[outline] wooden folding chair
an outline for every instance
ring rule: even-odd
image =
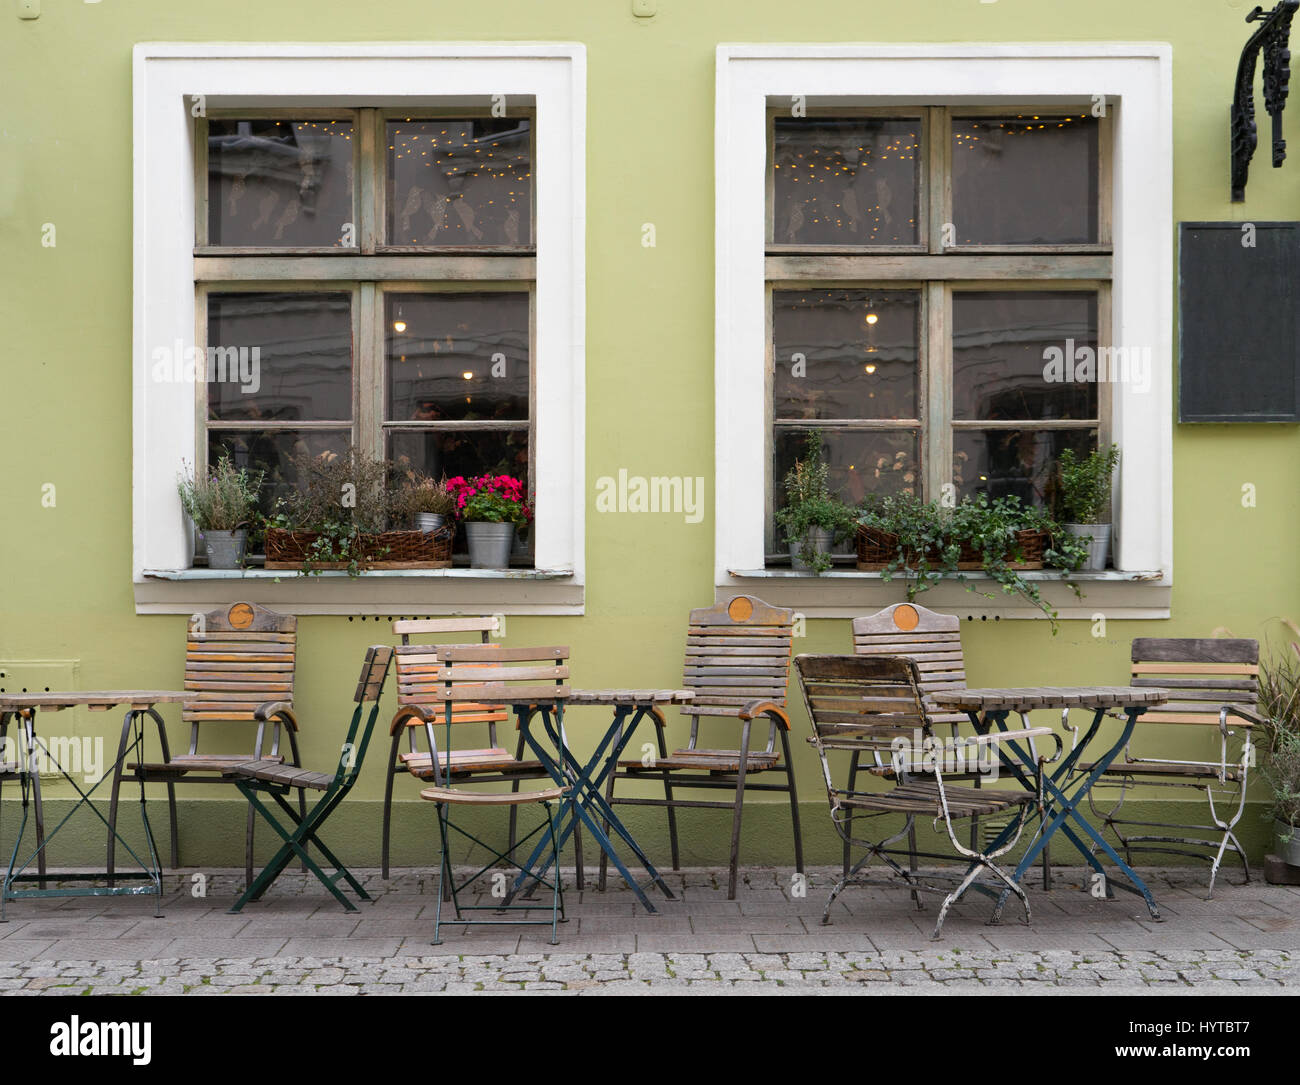
[[[941,614],[913,603],[898,603],[853,621],[852,628],[855,654],[868,657],[895,656],[911,659],[917,664],[918,686],[928,721],[933,728],[946,728],[954,740],[961,736],[961,728],[970,726],[968,714],[933,704],[932,695],[938,691],[967,689],[967,680],[959,617]],[[858,755],[853,755],[849,766],[848,789],[855,789],[860,768]],[[1045,888],[1050,888],[1050,858],[1045,847],[1042,868]],[[843,853],[843,870],[847,874],[851,862],[850,847],[846,840]],[[979,817],[971,818],[971,848],[976,846],[975,834],[979,833]],[[985,831],[996,835],[1003,826],[985,821]],[[950,779],[973,778],[979,787],[979,777],[956,772]],[[1032,756],[1037,759],[1039,753],[1031,737],[1028,742]],[[871,768],[874,773],[891,773],[892,768]],[[1068,709],[1062,713],[1062,725],[1068,728]],[[1028,729],[1030,722],[1022,715],[1022,724]]]
[[[562,882],[558,859],[557,817],[553,806],[564,798],[569,788],[559,785],[522,793],[515,779],[509,792],[468,791],[451,785],[449,766],[455,766],[453,735],[457,705],[480,705],[509,701],[518,715],[555,712],[558,721],[557,733],[562,735],[563,706],[569,692],[568,647],[513,648],[491,645],[442,645],[437,661],[425,664],[435,685],[427,695],[442,702],[443,757],[434,756],[430,762],[436,784],[421,791],[421,798],[436,803],[440,838],[439,885],[433,945],[441,944],[442,904],[445,896],[451,900],[458,925],[551,925],[551,944],[557,944],[557,924],[564,917]],[[462,903],[461,894],[483,874],[501,862],[530,877],[536,885],[552,889],[551,915],[548,920],[466,919],[464,912],[488,911],[504,913],[537,911],[541,904],[511,904],[503,892],[502,900],[484,905]],[[506,806],[513,810],[524,804],[541,804],[545,820],[519,840],[511,838],[504,852],[451,821],[450,811],[462,807]],[[451,836],[453,832],[490,853],[488,863],[458,882],[451,866]],[[555,864],[548,882],[545,863],[534,869],[516,859],[517,851],[542,832],[549,835],[550,849],[541,853],[546,862]],[[424,720],[430,750],[439,751],[432,717]]]
[[[729,861],[728,899],[735,899],[744,795],[748,790],[787,793],[790,801],[796,871],[804,872],[797,794],[788,741],[790,724],[786,706],[792,638],[793,610],[771,606],[754,597],[742,595],[711,607],[690,611],[683,685],[695,693],[693,703],[679,708],[691,721],[688,745],[667,754],[664,737],[665,719],[658,707],[648,714],[656,724],[659,755],[656,759],[621,761],[608,778],[606,796],[609,803],[667,808],[673,870],[680,869],[675,810],[689,808],[730,810],[733,814]],[[739,749],[702,748],[698,743],[701,719],[724,719],[741,724]],[[614,797],[618,779],[661,780],[665,799]],[[726,789],[735,795],[731,801],[684,800],[674,796],[677,789]],[[770,723],[765,748],[756,751],[748,748],[754,721],[765,719]],[[783,784],[754,781],[755,775],[784,774]],[[601,855],[599,886],[605,886],[607,859]]]
[[[368,648],[354,696],[355,705],[336,767],[332,773],[310,771],[267,759],[238,764],[230,770],[232,781],[284,843],[256,879],[251,881],[229,912],[238,913],[249,900],[258,900],[296,855],[348,912],[358,910],[336,884],[344,880],[362,900],[371,900],[364,888],[319,838],[319,829],[351,790],[360,772],[379,711],[379,704],[393,652],[392,646],[378,645]],[[326,874],[308,853],[309,843],[335,868],[332,874]],[[305,811],[303,798],[309,789],[323,793],[309,811]],[[286,818],[281,821],[263,800],[269,795]],[[295,791],[300,799],[298,811],[286,799]]]
[[[991,895],[1011,891],[1021,900],[1028,923],[1031,909],[1022,888],[994,862],[1017,844],[1026,819],[1042,795],[1041,762],[1039,766],[1038,794],[956,786],[944,780],[944,757],[931,754],[929,774],[919,778],[912,771],[922,751],[915,748],[917,737],[933,742],[933,730],[921,698],[919,665],[909,658],[801,655],[794,660],[812,729],[811,743],[816,747],[823,768],[833,826],[845,842],[867,852],[837,883],[828,899],[822,923],[829,923],[831,905],[873,858],[879,858],[909,886],[918,909],[920,892],[946,892],[932,937],[938,940],[947,912],[985,871],[1002,884]],[[995,851],[973,844],[967,848],[958,839],[953,822],[981,815],[1009,815],[1016,831]],[[872,792],[837,786],[829,756],[848,753],[856,764],[865,756],[873,768],[892,771],[873,773],[889,783],[886,791]],[[916,873],[916,858],[964,860],[969,868],[949,892]],[[913,828],[917,818],[942,820],[956,855],[917,851]],[[967,747],[1053,734],[1049,728],[1034,728],[965,738]],[[852,825],[886,816],[903,817],[903,826],[895,831],[884,829],[872,839],[852,836]],[[904,851],[892,847],[906,836],[911,842]],[[902,868],[894,856],[907,857],[912,869]]]
[[[230,770],[238,764],[258,760],[285,762],[281,749],[282,731],[289,743],[289,765],[299,766],[298,721],[292,708],[296,649],[296,617],[280,614],[253,603],[239,602],[194,617],[187,630],[184,687],[193,697],[182,704],[182,720],[191,725],[188,751],[172,756],[162,721],[155,713],[161,761],[122,764],[131,733],[132,713],[127,713],[123,726],[110,797],[107,870],[110,885],[114,874],[116,827],[120,786],[124,776],[167,784],[172,867],[180,866],[175,784],[233,785]],[[205,725],[205,733],[216,731],[225,740],[236,730],[252,731],[252,742],[245,752],[200,752],[200,728]],[[248,808],[246,824],[246,885],[253,880],[254,812]],[[264,748],[268,723],[272,730],[270,750]]]
[[[435,739],[445,702],[436,699],[441,687],[438,677],[440,651],[449,645],[411,644],[411,637],[478,633],[481,645],[489,645],[489,636],[499,630],[499,620],[493,616],[438,619],[400,620],[393,623],[393,633],[402,639],[395,656],[399,708],[390,726],[391,749],[384,801],[381,856],[382,877],[389,878],[393,781],[404,774],[426,782],[435,777],[431,751],[418,748],[421,732]],[[488,747],[439,752],[439,763],[450,784],[510,782],[515,793],[524,779],[550,779],[540,760],[525,760],[523,734],[519,733],[514,754],[498,744],[497,725],[507,723],[512,715],[503,705],[452,702],[452,725],[485,724]],[[574,840],[577,888],[584,887],[580,832],[575,825]],[[517,827],[518,808],[509,806],[509,840],[513,848]]]
[[[1194,760],[1136,756],[1132,738],[1122,761],[1113,762],[1089,793],[1090,808],[1118,838],[1131,865],[1133,852],[1160,853],[1209,859],[1211,867],[1207,898],[1211,899],[1217,874],[1227,851],[1238,854],[1246,883],[1250,878],[1247,855],[1233,831],[1243,813],[1252,754],[1250,729],[1265,722],[1257,711],[1259,642],[1250,639],[1136,638],[1131,645],[1131,685],[1165,688],[1171,694],[1168,703],[1146,709],[1133,735],[1149,742],[1157,736],[1166,750],[1180,733],[1208,753],[1206,740],[1217,736],[1218,759]],[[1212,825],[1165,823],[1117,817],[1130,789],[1137,787],[1203,791]],[[1125,827],[1190,831],[1211,834],[1209,838],[1153,834],[1124,835]],[[1117,802],[1103,813],[1093,799],[1102,786],[1118,789]],[[1238,733],[1227,725],[1231,716],[1245,735],[1236,757],[1229,758],[1229,745]],[[1080,772],[1092,771],[1093,764],[1079,765]]]

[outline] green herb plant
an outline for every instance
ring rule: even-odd
[[[1056,510],[1061,521],[1066,523],[1091,524],[1107,522],[1109,518],[1112,477],[1119,460],[1118,445],[1112,444],[1108,448],[1095,450],[1080,460],[1073,449],[1066,448],[1058,458],[1055,483]]]
[[[832,533],[832,544],[843,541],[853,531],[856,521],[854,509],[832,494],[829,487],[829,468],[822,456],[823,431],[813,430],[807,435],[805,453],[786,474],[784,481],[786,502],[775,518],[789,543],[799,544],[799,559],[817,575],[829,570],[833,564],[830,554],[815,551],[810,538],[810,530],[817,527]]]
[[[178,493],[184,510],[199,531],[235,531],[248,526],[255,518],[264,472],[235,467],[227,455],[222,455],[204,478],[197,478],[187,463],[177,482]]]

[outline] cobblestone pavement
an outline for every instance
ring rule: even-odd
[[[988,898],[974,897],[953,909],[939,943],[929,938],[937,905],[915,912],[905,892],[879,887],[849,889],[836,903],[829,927],[819,922],[833,871],[809,871],[806,896],[787,871],[750,871],[735,901],[726,900],[724,871],[683,871],[668,878],[679,900],[659,902],[659,915],[645,914],[625,887],[570,892],[557,947],[544,927],[444,927],[444,945],[431,946],[435,882],[424,872],[399,872],[385,883],[371,870],[362,876],[375,901],[349,914],[297,870],[283,875],[265,899],[234,916],[225,912],[243,878],[234,871],[168,874],[162,918],[154,918],[149,898],[69,898],[11,902],[0,930],[0,992],[19,994],[369,994],[549,991],[581,993],[875,993],[1000,990],[1183,993],[1249,988],[1259,993],[1300,991],[1300,889],[1221,884],[1214,901],[1205,902],[1203,870],[1159,871],[1148,878],[1166,921],[1154,923],[1136,896],[1099,902],[1082,890],[1082,871],[1058,870],[1052,892],[1030,886],[1033,924],[1009,909],[1002,925],[988,926]]]

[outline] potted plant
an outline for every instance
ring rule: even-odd
[[[1259,711],[1266,721],[1253,738],[1260,773],[1268,786],[1271,801],[1266,816],[1272,817],[1277,845],[1275,855],[1288,865],[1300,867],[1300,643],[1291,640],[1287,649],[1268,659],[1261,660],[1259,676]],[[1300,627],[1290,621],[1285,623],[1299,637]]]
[[[457,511],[456,499],[447,491],[445,479],[440,482],[414,471],[407,471],[405,475],[406,481],[397,491],[393,503],[393,510],[405,522],[424,532],[433,532],[445,526],[449,518],[454,518]]]
[[[783,531],[789,547],[792,569],[811,571],[818,575],[832,568],[831,549],[852,531],[855,521],[853,509],[830,493],[828,482],[829,469],[822,457],[822,431],[816,429],[808,434],[805,453],[786,474],[784,481],[786,504],[774,517]]]
[[[339,569],[354,577],[365,569],[440,568],[451,565],[452,530],[447,525],[430,533],[416,530],[389,530],[389,522],[402,516],[402,488],[391,485],[393,465],[352,450],[342,454],[328,452],[315,456],[302,453],[291,458],[299,484],[277,503],[275,513],[266,523],[266,568],[275,569],[299,568],[304,574]]]
[[[970,584],[966,572],[980,570],[999,585],[1006,594],[1016,594],[1043,611],[1051,621],[1053,634],[1057,633],[1056,613],[1042,597],[1038,584],[1020,575],[1025,571],[1051,566],[1071,571],[1081,565],[1086,553],[1083,544],[1065,534],[1044,510],[1022,505],[1016,496],[991,500],[984,494],[966,498],[952,510],[908,494],[867,497],[858,514],[858,568],[880,571],[885,582],[900,574],[907,578],[907,597],[909,602],[947,576],[963,581],[966,589],[993,598]],[[1077,596],[1081,594],[1076,584],[1069,584]]]
[[[468,478],[458,476],[447,481],[446,488],[456,501],[459,514],[465,526],[471,567],[483,569],[503,569],[508,567],[515,529],[530,522],[532,514],[527,502],[523,484],[516,478],[506,475],[481,475]]]
[[[222,455],[215,466],[210,468],[205,478],[199,479],[187,468],[178,478],[178,493],[184,510],[202,536],[210,568],[228,570],[242,567],[246,553],[248,524],[254,520],[264,475],[263,471],[251,472],[246,468],[236,468],[227,455]]]
[[[1110,545],[1110,501],[1112,477],[1119,460],[1119,448],[1112,443],[1107,449],[1098,448],[1081,461],[1071,448],[1064,450],[1057,461],[1055,480],[1055,493],[1058,516],[1066,532],[1089,543],[1090,553],[1082,568],[1087,571],[1097,571],[1105,568]]]

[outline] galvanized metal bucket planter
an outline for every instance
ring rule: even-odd
[[[1276,856],[1289,866],[1300,867],[1300,827],[1294,827],[1283,821],[1275,819],[1274,824],[1276,839]]]
[[[442,514],[424,512],[416,513],[416,525],[418,530],[425,533],[433,532],[444,526],[446,517]]]
[[[1089,542],[1089,556],[1081,567],[1082,571],[1099,571],[1105,569],[1110,546],[1111,524],[1073,524],[1067,523],[1062,525],[1066,533]]]
[[[466,522],[465,526],[471,567],[482,569],[508,569],[515,527],[512,522]]]
[[[830,554],[833,536],[831,530],[818,527],[811,527],[805,536],[815,554]],[[800,553],[803,540],[799,542],[789,542],[792,568],[796,570],[806,570],[811,567],[801,559]]]
[[[219,570],[232,570],[242,567],[246,551],[247,535],[246,528],[232,531],[209,530],[202,533],[209,568]]]

